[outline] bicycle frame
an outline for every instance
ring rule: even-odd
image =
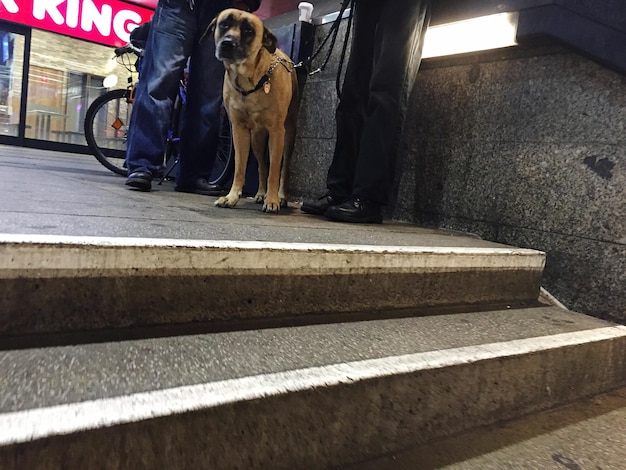
[[[179,81],[178,93],[172,111],[172,115],[170,121],[170,126],[167,132],[165,152],[164,157],[165,165],[165,169],[164,173],[157,183],[160,185],[165,179],[169,178],[179,162],[179,153],[176,151],[180,142],[180,120],[182,116],[182,111],[187,101],[187,84],[189,73],[189,61],[188,61],[183,74],[183,78]]]
[[[85,135],[91,152],[102,165],[115,173],[123,176],[127,175],[125,162],[126,142],[131,107],[134,101],[135,88],[141,77],[138,70],[142,51],[131,44],[117,49],[115,58],[126,67],[130,74],[127,87],[110,90],[96,99],[88,109],[85,120]],[[187,82],[189,74],[189,65],[188,63],[179,84],[178,91],[170,119],[170,123],[165,140],[165,151],[163,157],[164,166],[162,175],[159,179],[158,184],[171,176],[179,161],[180,123],[183,108],[187,102]],[[210,180],[210,184],[226,184],[231,176],[234,164],[234,151],[232,147],[232,133],[229,120],[223,108],[220,117],[219,141],[216,157],[216,163]],[[119,115],[121,99],[127,104],[126,113]],[[138,56],[134,65],[126,58],[132,53]],[[113,136],[107,135],[112,127],[115,131]],[[134,73],[138,73],[138,79],[134,80]]]

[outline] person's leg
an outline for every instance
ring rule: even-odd
[[[126,161],[129,175],[136,172],[148,172],[153,178],[162,166],[165,147],[165,140],[170,121],[173,102],[177,92],[177,86],[192,45],[193,38],[188,33],[188,24],[193,18],[193,13],[189,8],[187,0],[171,0],[167,2],[159,2],[152,21],[152,25],[143,58],[142,73],[136,88],[129,130]]]
[[[336,111],[336,141],[332,161],[327,174],[327,193],[316,200],[305,200],[300,210],[309,214],[323,215],[329,207],[340,204],[352,194],[353,185],[363,123],[363,118],[368,99],[368,91],[373,62],[375,29],[381,2],[377,0],[358,0],[356,4],[352,36],[351,49],[342,86],[340,101]]]
[[[336,142],[332,162],[327,174],[327,186],[329,193],[340,199],[344,199],[351,195],[359,151],[364,117],[368,100],[369,84],[372,71],[375,40],[376,23],[380,12],[382,2],[369,0],[358,0],[355,9],[354,26],[350,54],[346,68],[345,76],[341,91],[341,98],[336,113],[336,127],[337,131]]]
[[[423,40],[429,19],[429,2],[425,0],[391,0],[383,3],[376,35],[376,43],[375,62],[369,90],[369,98],[360,143],[360,150],[356,170],[353,191],[354,196],[383,205],[387,204],[390,190],[394,177],[397,150],[410,93],[414,84],[421,59]]]
[[[199,44],[199,39],[210,22],[220,11],[215,2],[206,2],[196,5],[197,13],[195,38],[190,65],[190,72],[187,87],[187,101],[182,121],[179,172],[177,178],[177,189],[196,190],[197,180],[201,178],[206,180],[210,177],[213,167],[219,139],[219,125],[224,73],[224,66],[215,56],[215,45],[211,37]]]

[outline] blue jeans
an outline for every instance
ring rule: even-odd
[[[154,15],[144,54],[140,79],[136,88],[128,136],[126,161],[129,174],[136,171],[146,171],[155,176],[163,165],[166,138],[170,123],[173,105],[187,60],[191,56],[189,78],[187,88],[187,103],[182,117],[179,172],[176,185],[191,186],[196,178],[209,176],[213,167],[218,140],[220,106],[221,108],[224,67],[214,56],[214,41],[209,37],[199,45],[199,40],[211,20],[223,9],[229,7],[231,2],[226,0],[197,2],[194,10],[189,9],[188,0],[160,0]]]
[[[429,20],[429,0],[356,0],[352,44],[339,104],[336,113],[337,138],[332,162],[327,175],[327,185],[329,193],[341,199],[353,196],[364,198],[383,205],[387,204],[394,179],[397,149],[411,91],[414,85],[420,63],[424,36]]]

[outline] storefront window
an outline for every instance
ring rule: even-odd
[[[117,75],[119,86],[124,86],[128,75],[127,70],[112,59],[113,55],[112,47],[95,44],[45,31],[32,30],[25,138],[85,145],[83,129],[83,121],[88,107],[99,95],[107,91],[103,84],[103,79],[109,75]]]
[[[15,137],[18,133],[20,117],[21,94],[22,88],[22,75],[25,39],[23,35],[18,34],[0,29],[0,135]]]

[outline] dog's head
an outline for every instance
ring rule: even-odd
[[[201,41],[208,36],[213,36],[216,44],[216,58],[224,62],[239,63],[256,56],[263,46],[274,54],[277,44],[277,40],[273,33],[263,25],[262,21],[256,15],[236,9],[228,9],[223,11],[212,21],[203,35]]]

